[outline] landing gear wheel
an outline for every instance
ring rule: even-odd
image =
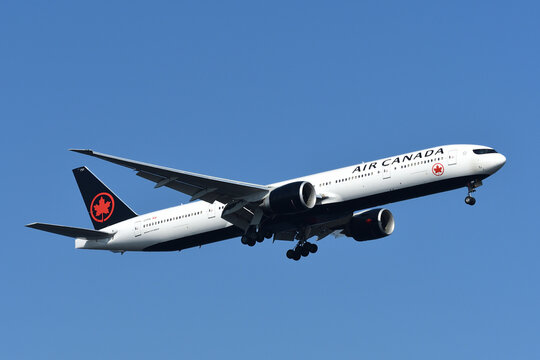
[[[244,235],[243,237],[242,235],[241,242],[242,244],[247,245],[251,247],[255,245],[256,243],[256,239],[252,237]]]
[[[469,182],[468,182],[467,186],[468,190],[468,195],[465,199],[465,203],[471,206],[475,205],[476,201],[476,199],[470,195],[477,191],[475,189],[482,185],[482,181],[480,180],[473,180]]]
[[[258,242],[262,242],[264,239],[261,234],[259,234],[253,227],[249,229],[248,229],[241,239],[242,244],[243,244],[247,245],[251,247],[255,245],[257,241]]]
[[[288,250],[286,253],[287,258],[297,261],[302,257],[306,257],[317,252],[318,251],[318,247],[317,245],[304,240],[299,240],[299,241],[295,248],[293,249]]]

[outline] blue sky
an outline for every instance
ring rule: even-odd
[[[399,1],[333,2],[91,2],[5,2],[0,5],[0,145],[3,156],[2,189],[3,249],[0,255],[1,358],[50,358],[240,358],[385,359],[540,358],[540,303],[537,219],[540,94],[540,7],[537,2],[403,2]],[[210,175],[263,184],[451,142],[491,145],[508,157],[507,165],[479,189],[475,208],[464,205],[465,189],[390,205],[398,226],[391,237],[363,244],[345,238],[321,240],[318,254],[294,263],[284,257],[291,244],[266,242],[249,249],[237,239],[177,253],[150,254],[138,253],[119,254],[74,250],[72,240],[24,228],[24,224],[37,221],[92,227],[70,169],[86,164],[138,213],[185,203],[189,198],[166,188],[158,189],[126,169],[65,150],[76,146]]]

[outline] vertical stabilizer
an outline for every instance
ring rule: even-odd
[[[114,224],[137,216],[138,215],[121,200],[102,182],[86,167],[80,167],[72,170],[94,227],[97,231],[101,229]]]

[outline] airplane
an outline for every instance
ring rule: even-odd
[[[94,227],[90,229],[42,223],[30,223],[27,227],[75,238],[75,248],[105,250],[123,253],[127,251],[179,251],[237,237],[246,245],[252,246],[267,239],[297,242],[285,253],[288,258],[296,261],[318,251],[318,245],[307,240],[314,238],[318,241],[330,235],[350,237],[359,242],[378,239],[391,235],[395,227],[394,215],[387,209],[378,207],[391,203],[466,187],[468,193],[465,199],[466,204],[473,205],[477,202],[472,195],[485,179],[499,170],[506,162],[506,157],[489,147],[478,145],[445,145],[412,152],[267,185],[261,185],[219,178],[150,164],[83,149],[69,149],[75,152],[105,160],[137,171],[136,175],[155,183],[155,188],[166,187],[191,196],[188,204],[139,215],[130,208],[85,166],[72,170]]]

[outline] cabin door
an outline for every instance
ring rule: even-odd
[[[216,214],[216,206],[217,206],[215,202],[211,204],[209,204],[208,211],[208,219],[210,219],[215,218]]]
[[[141,225],[141,221],[137,221],[135,222],[134,231],[134,235],[135,237],[140,236],[142,232]]]
[[[457,150],[452,150],[449,152],[449,156],[448,165],[456,165],[457,163]]]

